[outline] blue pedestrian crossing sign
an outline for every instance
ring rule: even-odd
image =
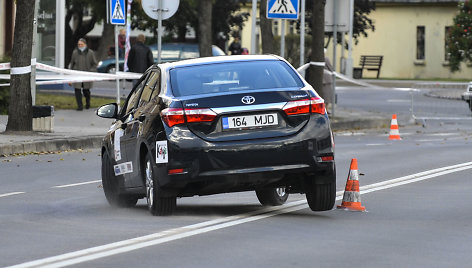
[[[120,25],[125,25],[126,23],[125,10],[125,5],[124,0],[110,0],[110,22],[111,24]]]
[[[298,19],[299,11],[299,0],[267,0],[267,18],[272,19]]]

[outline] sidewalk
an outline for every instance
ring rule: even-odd
[[[0,157],[13,154],[17,154],[39,152],[48,152],[83,149],[99,148],[102,140],[114,120],[101,118],[95,115],[95,109],[81,111],[71,110],[61,110],[55,111],[54,122],[54,132],[50,133],[40,132],[34,132],[24,135],[8,135],[4,133],[6,127],[7,119],[7,115],[0,115]],[[349,111],[337,108],[336,113],[336,117],[331,118],[333,130],[340,130],[370,128],[381,128],[389,125],[390,119],[371,113],[359,111]]]

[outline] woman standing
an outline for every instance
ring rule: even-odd
[[[78,40],[77,48],[73,51],[70,64],[69,69],[84,71],[91,71],[96,72],[97,62],[94,51],[88,49],[86,39],[82,38]],[[75,95],[77,103],[78,108],[76,109],[79,111],[83,110],[82,97],[82,91],[86,101],[85,109],[90,109],[90,89],[92,86],[92,82],[79,82],[77,83],[73,83],[75,90]]]

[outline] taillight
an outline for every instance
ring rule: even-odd
[[[210,109],[206,108],[204,109],[185,109],[185,115],[188,123],[195,122],[209,122],[213,121],[216,116],[216,113]]]
[[[184,113],[183,109],[177,108],[167,108],[162,111],[161,114],[163,121],[170,127],[175,126],[173,125],[181,124],[185,123]]]
[[[283,108],[284,112],[288,115],[306,114],[311,112],[312,113],[325,114],[325,106],[324,101],[320,98],[312,98],[308,99],[292,101],[288,102]]]
[[[216,113],[210,109],[206,108],[202,109],[192,109],[170,108],[162,110],[161,114],[163,121],[170,127],[176,125],[185,123],[185,118],[188,123],[199,122],[209,122],[213,121],[216,116]]]
[[[311,113],[325,114],[326,112],[324,100],[320,98],[311,98]]]

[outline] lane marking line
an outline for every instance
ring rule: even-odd
[[[274,216],[309,208],[305,200],[299,200],[287,204],[281,207],[272,207],[237,215],[222,218],[177,228],[171,229],[157,233],[86,249],[46,258],[11,266],[9,268],[44,267],[62,267],[81,263],[118,254],[128,252],[142,248],[153,246],[176,240],[230,227]],[[361,194],[369,193],[403,185],[433,178],[444,175],[469,169],[472,169],[472,162],[459,164],[435,169],[405,176],[360,187]],[[338,191],[336,194],[336,200],[341,200],[344,191]]]
[[[76,183],[72,184],[64,185],[53,186],[52,188],[64,188],[78,186],[90,184],[97,183],[101,182],[101,180],[96,180],[92,181],[84,182],[80,183]]]
[[[0,198],[3,197],[12,196],[14,195],[25,194],[25,192],[10,192],[12,193],[0,194]]]

